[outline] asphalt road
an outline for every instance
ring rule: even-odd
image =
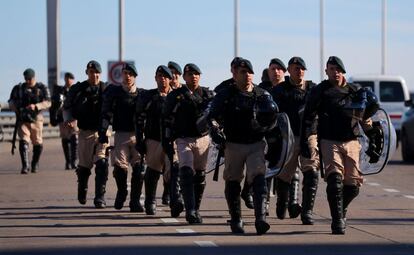
[[[0,254],[188,254],[235,254],[239,255],[246,254],[368,254],[414,254],[414,165],[402,164],[399,150],[383,172],[377,175],[367,176],[359,197],[351,204],[348,214],[348,226],[345,236],[334,236],[330,234],[330,216],[325,191],[325,183],[321,180],[315,207],[315,226],[302,226],[300,219],[277,220],[275,216],[275,197],[271,200],[270,231],[261,237],[255,234],[253,211],[243,206],[243,217],[246,223],[246,235],[232,235],[227,224],[228,214],[223,192],[224,188],[223,181],[212,182],[212,174],[208,176],[207,186],[201,209],[204,222],[202,225],[187,225],[183,215],[176,219],[169,218],[169,208],[161,205],[160,196],[163,188],[160,183],[158,191],[158,207],[156,216],[147,216],[142,213],[130,213],[128,206],[119,211],[112,207],[116,193],[115,182],[111,175],[108,181],[107,208],[98,210],[93,207],[93,195],[94,179],[90,178],[89,202],[84,206],[78,204],[76,197],[76,177],[74,171],[63,170],[64,161],[59,139],[47,139],[39,174],[20,175],[19,155],[10,156],[10,143],[0,143]]]

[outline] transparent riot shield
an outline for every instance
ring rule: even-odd
[[[274,150],[276,155],[269,155],[276,158],[275,163],[270,163],[268,160],[267,165],[266,178],[278,175],[283,168],[287,161],[292,157],[294,146],[294,135],[291,129],[289,119],[287,113],[279,113],[277,118],[277,122],[275,130],[275,137],[277,135],[276,144],[271,145],[279,149]],[[267,147],[271,146],[269,143]]]
[[[373,122],[378,124],[382,130],[383,134],[383,141],[382,148],[378,162],[370,163],[370,156],[368,156],[366,152],[369,146],[369,138],[365,135],[359,138],[362,148],[360,154],[360,170],[364,176],[365,175],[376,174],[382,171],[394,153],[396,149],[396,144],[397,138],[395,129],[387,113],[383,109],[379,109],[371,118]],[[362,135],[364,133],[361,126],[360,127]]]

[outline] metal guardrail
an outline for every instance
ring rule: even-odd
[[[0,142],[9,141],[11,141],[13,137],[14,126],[16,120],[15,113],[11,111],[4,111],[0,112]],[[60,132],[58,127],[54,127],[50,125],[50,123],[49,116],[47,111],[46,111],[42,113],[44,117],[43,138],[54,138],[59,137]]]

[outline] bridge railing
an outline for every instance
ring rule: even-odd
[[[7,104],[3,103],[0,103],[1,110],[0,113],[0,142],[4,142],[11,141],[13,137],[14,126],[16,119],[15,113],[9,109]],[[43,138],[54,138],[59,137],[59,127],[54,127],[50,125],[49,115],[49,111],[43,111],[44,121],[43,134]]]

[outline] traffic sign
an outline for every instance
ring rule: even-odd
[[[108,83],[111,84],[116,84],[120,85],[122,82],[122,68],[125,63],[135,64],[134,63],[134,61],[108,61]]]

